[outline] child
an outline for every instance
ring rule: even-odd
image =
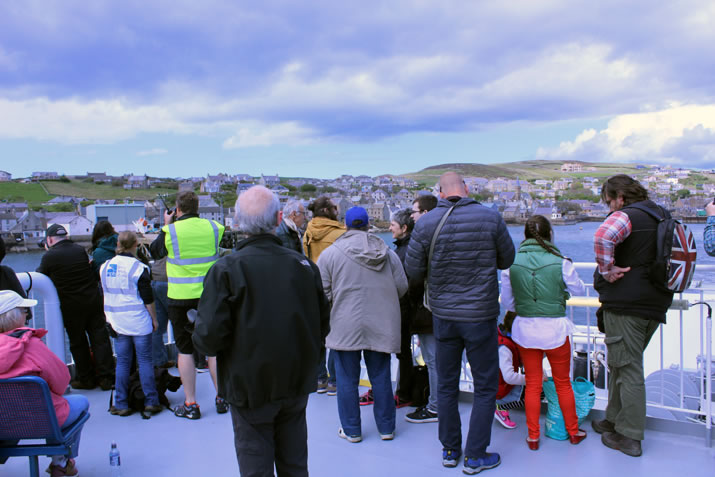
[[[517,313],[507,310],[502,324],[498,325],[499,361],[500,372],[495,414],[494,418],[507,429],[514,429],[517,425],[510,418],[508,409],[512,409],[524,406],[522,395],[525,383],[525,375],[520,372],[521,362],[517,346],[511,339],[511,328]]]

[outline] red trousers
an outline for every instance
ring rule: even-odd
[[[543,357],[545,353],[551,366],[553,378],[558,397],[559,404],[564,418],[566,430],[570,436],[578,433],[578,419],[576,414],[574,396],[570,376],[570,367],[571,351],[570,342],[568,336],[563,345],[554,349],[546,350],[518,347],[525,372],[526,387],[525,392],[525,409],[529,438],[533,440],[538,439],[540,435],[539,419],[541,407],[540,399],[543,382]]]

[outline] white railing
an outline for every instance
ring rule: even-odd
[[[653,417],[668,417],[662,413],[669,412],[672,418],[678,419],[684,415],[692,416],[691,421],[704,424],[706,443],[710,447],[712,440],[713,406],[712,397],[713,365],[712,336],[712,317],[705,314],[705,302],[714,298],[715,290],[692,288],[677,297],[669,313],[668,331],[673,326],[672,313],[678,312],[678,336],[672,337],[673,333],[667,333],[664,326],[659,326],[659,343],[656,351],[651,343],[645,354],[646,376],[659,371],[659,401],[648,400],[649,415]],[[30,292],[30,296],[40,301],[43,307],[47,334],[46,341],[49,348],[64,361],[66,361],[64,330],[56,289],[49,278],[39,272],[22,272],[17,275],[23,287]],[[597,297],[591,295],[592,286],[588,286],[586,297],[572,297],[567,304],[572,321],[575,308],[584,308],[586,312],[586,325],[577,325],[572,340],[574,351],[583,349],[585,344],[588,359],[586,367],[587,378],[591,378],[591,362],[595,359],[604,363],[603,369],[607,374],[607,351],[603,340],[604,336],[596,327],[595,310],[599,305]],[[471,371],[463,359],[462,390],[473,390]],[[691,304],[699,307],[699,322],[697,327],[685,326],[685,313],[693,314]],[[676,403],[664,401],[667,394],[672,398],[672,379],[666,380],[666,370],[669,376],[676,375],[679,383]],[[595,269],[596,263],[576,262],[574,267],[591,271]],[[604,380],[605,393],[597,393],[597,400],[607,400],[608,377],[606,373]],[[715,272],[715,265],[698,265],[698,271]],[[692,376],[696,376],[699,390],[697,395],[693,395]],[[691,343],[695,338],[699,342],[696,348],[686,347],[686,342]],[[695,363],[696,369],[686,369],[686,363]],[[677,345],[675,354],[672,349],[674,341]],[[170,328],[168,341],[172,341]],[[669,366],[676,369],[666,368],[666,359]],[[661,415],[653,416],[654,410]]]

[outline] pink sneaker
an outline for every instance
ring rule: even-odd
[[[501,425],[508,429],[514,429],[518,425],[510,419],[509,412],[505,410],[501,410],[497,409],[495,412],[494,417]]]

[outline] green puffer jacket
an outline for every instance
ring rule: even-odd
[[[566,316],[566,300],[570,297],[563,279],[562,265],[563,259],[548,252],[534,239],[527,239],[521,245],[510,271],[510,278],[517,314],[522,317],[550,317],[557,318]],[[555,250],[560,253],[558,249],[551,243],[547,242]]]

